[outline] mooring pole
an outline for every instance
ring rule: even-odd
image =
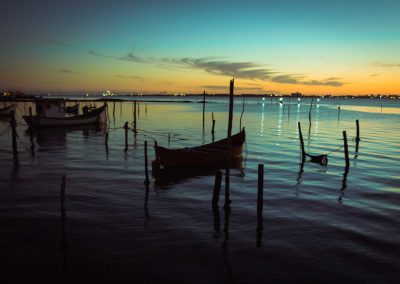
[[[108,129],[105,134],[105,146],[106,152],[108,155],[108,138],[109,136]]]
[[[203,104],[202,119],[202,128],[204,132],[205,126],[205,102],[206,104],[205,97],[205,91],[203,91],[203,99],[202,104]]]
[[[61,180],[60,199],[60,211],[61,215],[62,235],[62,241],[61,246],[62,244],[62,248],[64,251],[67,247],[66,234],[65,224],[66,220],[65,203],[65,197],[66,179],[66,175],[63,175]]]
[[[264,166],[263,164],[259,164],[258,167],[258,185],[257,204],[257,211],[258,213],[262,213],[263,207],[263,199],[264,181]]]
[[[301,126],[300,122],[298,122],[299,136],[300,140],[300,144],[302,156],[302,163],[304,163],[306,154],[305,152],[304,145],[303,134],[302,136]]]
[[[221,185],[222,177],[222,172],[218,170],[219,171],[216,171],[214,187],[212,199],[212,206],[214,209],[218,207],[218,205],[220,194]]]
[[[144,183],[145,185],[149,185],[150,184],[148,170],[148,156],[147,145],[147,141],[145,141],[144,148],[145,164],[145,179]]]
[[[356,142],[359,142],[360,140],[360,133],[359,120],[356,120]]]
[[[136,127],[137,122],[136,119],[136,115],[137,103],[138,102],[134,101],[134,123],[133,121],[134,127],[134,131],[136,134],[136,129],[137,125]]]
[[[347,139],[347,135],[346,131],[343,131],[344,147],[345,160],[346,164],[346,168],[349,168],[350,164],[349,159],[348,146]]]
[[[230,86],[229,105],[229,116],[228,121],[227,142],[227,151],[226,164],[225,185],[225,203],[224,208],[226,209],[230,209],[230,202],[231,204],[230,197],[230,173],[231,151],[231,136],[232,128],[233,110],[233,106],[234,84],[234,80],[233,78],[230,82]]]
[[[16,166],[18,166],[18,158],[17,143],[17,139],[16,124],[15,115],[15,111],[11,111],[11,117],[10,124],[12,131],[12,148],[14,161]]]
[[[123,127],[125,130],[125,151],[129,150],[128,149],[128,122],[125,122],[124,127]]]
[[[212,114],[212,128],[211,133],[214,134],[215,132],[215,121],[213,111]]]

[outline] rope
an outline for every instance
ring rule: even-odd
[[[6,134],[6,132],[8,132],[11,127],[9,124],[8,126],[0,135],[0,136],[4,136],[2,135]]]

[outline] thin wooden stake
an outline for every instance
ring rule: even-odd
[[[227,142],[227,151],[226,164],[225,185],[225,203],[224,208],[229,209],[230,209],[230,202],[231,204],[230,197],[230,173],[231,151],[231,137],[232,127],[233,111],[233,107],[234,85],[234,80],[233,78],[230,82],[230,86],[229,105],[229,116],[228,121]]]
[[[205,97],[205,91],[203,91],[203,99],[202,104],[203,104],[202,119],[202,128],[204,132],[205,126],[205,102],[206,104]]]
[[[344,147],[345,160],[346,164],[346,168],[348,168],[350,166],[349,157],[348,146],[347,139],[347,135],[346,131],[343,131]]]
[[[301,129],[301,125],[299,121],[298,123],[299,134],[300,142],[301,151],[302,159],[302,163],[304,163],[306,154],[304,147],[304,142],[302,133]]]
[[[221,185],[222,177],[222,172],[218,170],[219,171],[216,171],[214,187],[212,199],[212,207],[217,209],[219,200],[220,194]]]
[[[148,170],[148,156],[147,145],[147,141],[145,141],[144,148],[145,164],[145,179],[144,183],[145,185],[149,185],[150,184]]]
[[[134,127],[134,131],[136,134],[136,126],[137,122],[136,119],[137,115],[136,117],[137,102],[135,100],[134,103],[134,123],[133,121]]]
[[[128,122],[125,122],[124,127],[123,127],[125,130],[125,151],[129,150],[128,149]]]
[[[356,120],[356,142],[359,142],[360,140],[360,133],[359,120]]]
[[[11,111],[11,117],[10,124],[12,131],[12,147],[14,162],[17,167],[18,165],[18,158],[17,143],[17,139],[16,124],[15,115],[15,111]]]
[[[105,134],[105,146],[106,152],[108,155],[108,139],[109,135],[108,130]]]
[[[258,185],[257,204],[257,211],[258,213],[262,213],[263,207],[263,199],[264,181],[264,166],[263,164],[259,164],[258,167]]]
[[[243,113],[244,113],[245,103],[245,98],[243,97],[242,112],[241,113],[240,120],[239,131],[243,130],[242,129],[241,125],[242,121]]]

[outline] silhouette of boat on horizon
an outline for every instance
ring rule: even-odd
[[[198,169],[211,168],[217,168],[227,160],[227,145],[228,139],[226,138],[212,143],[199,146],[174,149],[170,149],[160,146],[158,146],[156,141],[154,146],[156,159],[152,162],[152,169],[155,174],[167,170],[172,172],[175,171],[192,171],[196,172]],[[238,133],[231,136],[231,148],[230,157],[231,161],[237,160],[242,158],[243,145],[245,141],[245,130],[244,128]]]
[[[93,124],[98,123],[102,120],[106,121],[105,120],[105,115],[106,105],[89,111],[84,111],[83,115],[66,116],[66,112],[65,101],[56,99],[57,100],[41,100],[36,102],[36,115],[23,116],[23,118],[27,123],[30,127],[47,126],[71,126]]]

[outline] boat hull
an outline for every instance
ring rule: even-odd
[[[222,140],[212,143],[196,147],[176,149],[169,149],[159,146],[155,146],[156,158],[152,163],[153,171],[175,168],[192,167],[199,167],[219,165],[227,160],[227,139],[222,139]],[[230,158],[232,161],[241,159],[242,155],[243,146],[245,139],[245,130],[231,137],[231,147]]]
[[[26,121],[28,125],[32,127],[41,126],[67,126],[84,125],[98,123],[101,116],[105,110],[105,106],[104,106],[90,112],[86,114],[68,117],[59,118],[53,117],[28,116],[23,116],[24,120]]]
[[[14,105],[11,105],[7,107],[0,109],[0,116],[10,116],[12,111],[14,111],[15,113],[16,107],[15,103]]]

